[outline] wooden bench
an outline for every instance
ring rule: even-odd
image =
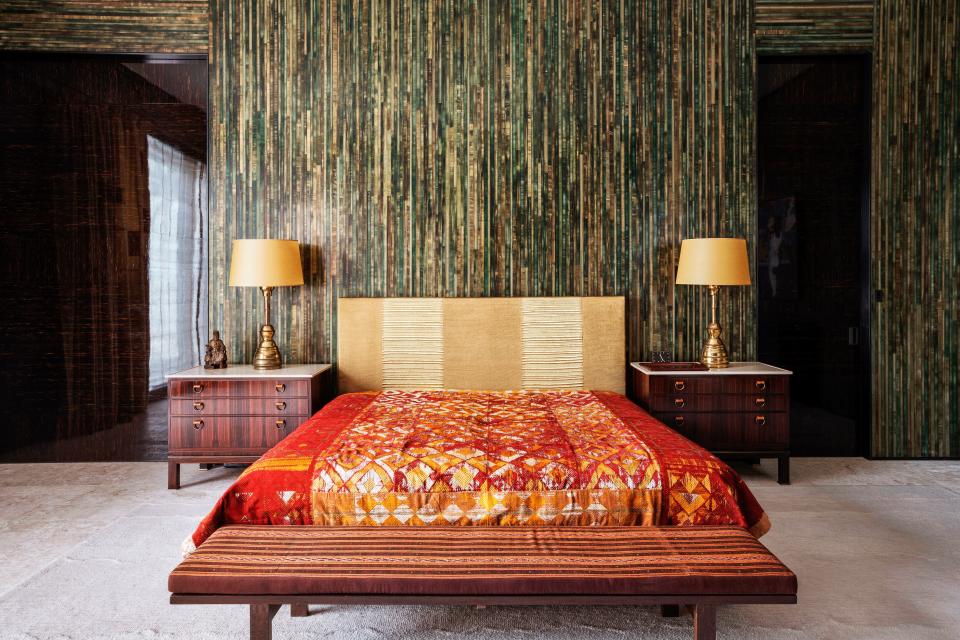
[[[715,639],[717,606],[727,604],[796,603],[797,577],[749,533],[736,527],[557,527],[547,528],[521,527],[324,527],[228,526],[218,530],[169,575],[172,604],[250,604],[250,639],[271,639],[271,620],[281,605],[290,604],[294,615],[307,615],[307,604],[587,605],[663,605],[664,616],[684,605],[692,609],[695,639]]]

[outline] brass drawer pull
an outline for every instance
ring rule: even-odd
[[[275,424],[277,429],[284,429],[286,425],[286,421],[282,419],[278,420],[277,420]]]
[[[765,416],[759,415],[755,417],[755,422],[757,425],[762,427],[766,424],[766,420]]]
[[[760,408],[762,408],[766,406],[766,399],[762,397],[759,397],[755,398],[755,405]]]
[[[198,383],[194,383],[192,386],[192,391],[195,393],[201,393],[203,390],[203,385]]]
[[[765,380],[756,380],[755,383],[755,388],[760,391],[764,391],[765,390],[767,385]]]
[[[205,408],[205,404],[200,401],[198,401],[193,403],[193,408],[197,411],[201,411]]]
[[[675,416],[674,421],[677,426],[683,425],[685,422],[685,417],[683,416]]]
[[[675,380],[674,382],[674,386],[675,390],[679,391],[683,391],[685,388],[685,381],[681,380]]]
[[[275,389],[277,393],[283,393],[286,389],[286,385],[283,383],[278,383],[275,385]]]
[[[685,399],[683,398],[675,398],[674,401],[674,405],[678,408],[683,408],[685,405]]]
[[[276,410],[281,411],[285,410],[287,406],[287,403],[283,401],[279,401],[274,404],[276,405],[275,406]]]
[[[192,423],[193,427],[195,430],[199,430],[203,428],[204,426],[204,421],[202,420],[194,420]]]

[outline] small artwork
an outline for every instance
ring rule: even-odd
[[[673,361],[673,356],[671,351],[652,351],[650,357],[650,361],[656,363],[667,363]]]
[[[761,202],[759,208],[758,258],[757,277],[761,299],[796,299],[798,295],[798,268],[797,259],[798,249],[796,200],[793,196]]]
[[[227,367],[227,355],[225,345],[221,339],[219,331],[214,331],[211,340],[205,345],[204,366],[205,369],[222,369]]]

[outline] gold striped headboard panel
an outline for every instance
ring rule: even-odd
[[[624,297],[584,297],[514,298],[340,298],[338,313],[338,360],[340,392],[389,389],[588,389],[624,392],[626,374]]]

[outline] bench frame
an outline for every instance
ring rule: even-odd
[[[539,605],[602,605],[641,606],[660,605],[663,616],[677,616],[681,605],[690,608],[693,618],[695,640],[714,640],[716,636],[716,614],[718,605],[737,604],[796,604],[797,595],[738,595],[734,594],[700,595],[667,594],[661,595],[504,595],[437,596],[421,595],[412,596],[398,595],[235,595],[183,594],[173,593],[170,598],[171,604],[245,604],[250,606],[250,640],[272,640],[272,620],[282,605],[290,604],[292,617],[309,616],[308,605],[369,604],[506,606]]]

